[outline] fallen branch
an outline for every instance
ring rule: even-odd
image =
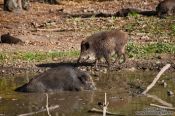
[[[18,115],[19,116],[26,116],[35,115],[39,113],[47,111],[46,107],[45,109],[40,110],[36,112],[32,112]],[[59,105],[54,105],[56,106],[52,106],[48,108],[50,111],[55,109],[59,107]]]
[[[103,105],[103,116],[106,116],[107,108],[108,104],[107,103],[107,97],[105,92],[105,101]]]
[[[171,107],[172,109],[173,105],[172,104],[165,101],[161,99],[154,95],[146,94],[146,96],[153,99],[157,101],[163,105],[168,106],[166,107]]]
[[[51,116],[48,105],[48,94],[46,92],[46,108],[48,115],[49,116]]]
[[[105,102],[102,104],[101,105],[103,109],[102,111],[100,108],[100,110],[96,108],[93,108],[87,112],[98,113],[103,114],[103,116],[109,115],[113,115],[124,116],[124,115],[117,113],[108,112],[107,109],[107,108],[109,104],[109,102],[107,102],[107,95],[105,92]]]
[[[173,107],[169,107],[160,105],[154,104],[150,104],[150,106],[152,106],[165,109],[170,110],[175,110],[175,108]]]
[[[78,17],[84,18],[97,17],[109,17],[116,16],[116,14],[105,13],[101,12],[91,12],[93,13],[89,13],[75,14],[65,14],[70,17],[75,17],[73,18]]]
[[[157,75],[154,79],[152,83],[148,86],[144,92],[141,93],[145,95],[146,95],[146,94],[156,83],[162,74],[169,68],[170,68],[171,65],[170,64],[166,64]]]
[[[70,17],[75,17],[73,18],[78,17],[84,18],[97,17],[113,17],[111,16],[117,17],[115,16],[121,17],[125,17],[129,15],[127,14],[133,13],[137,13],[141,15],[148,16],[154,16],[158,13],[156,11],[152,11],[151,9],[151,11],[146,9],[130,8],[126,8],[122,9],[113,13],[106,12],[106,13],[101,11],[95,12],[97,11],[90,12],[78,13],[74,14],[70,13],[64,13],[64,15]]]
[[[70,31],[74,31],[76,29],[62,29],[58,28],[50,29],[43,29],[35,28],[37,29],[33,31],[38,31],[51,32],[59,32]]]

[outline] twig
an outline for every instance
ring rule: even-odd
[[[169,110],[175,110],[175,108],[173,107],[169,107],[160,105],[154,104],[150,104],[150,106],[158,107],[161,108]]]
[[[46,92],[46,108],[48,115],[49,116],[51,116],[48,105],[48,94]]]
[[[125,116],[125,115],[119,113],[115,113],[109,112],[108,113],[107,108],[109,104],[109,102],[107,102],[107,95],[105,92],[105,101],[102,106],[103,106],[103,110],[100,109],[100,110],[96,108],[93,108],[87,112],[101,113],[103,113],[103,116],[106,116],[107,114],[110,115]]]
[[[87,112],[98,113],[102,114],[103,112],[103,111],[96,108],[93,108]],[[113,115],[122,116],[126,116],[118,113],[108,112],[107,110],[106,114],[109,115]]]
[[[49,32],[57,32],[70,31],[74,31],[76,29],[62,29],[58,28],[52,29],[41,29],[37,28],[36,31],[40,31]]]
[[[146,94],[146,96],[153,99],[157,101],[163,105],[167,106],[168,107],[173,107],[173,105],[172,104],[165,101],[161,99],[154,95]]]
[[[106,116],[107,106],[107,97],[105,92],[105,101],[103,107],[103,116]]]
[[[33,112],[28,113],[17,115],[20,116],[28,116],[40,113],[41,112],[47,111],[47,109],[43,109],[35,112]],[[54,105],[56,106],[52,106],[48,108],[49,110],[53,110],[59,107],[59,105]]]
[[[170,64],[166,64],[157,75],[154,79],[152,83],[148,86],[144,92],[141,93],[145,95],[146,95],[146,94],[156,83],[160,77],[171,65]]]

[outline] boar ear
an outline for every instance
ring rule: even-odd
[[[86,41],[82,41],[81,45],[81,49],[84,51],[88,50],[90,46],[89,44],[90,43]]]
[[[85,50],[89,49],[90,45],[89,46],[89,42],[86,42],[85,44],[84,42]]]
[[[81,82],[81,83],[85,84],[87,80],[87,75],[83,74],[82,74],[78,76],[78,78]]]

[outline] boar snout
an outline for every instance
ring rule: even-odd
[[[80,63],[81,59],[81,57],[79,57],[77,61],[77,63]]]
[[[77,63],[80,63],[86,61],[91,57],[89,56],[83,56],[81,54],[77,61]]]

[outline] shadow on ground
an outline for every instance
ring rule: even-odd
[[[44,63],[36,65],[38,67],[48,67],[52,68],[60,66],[71,66],[75,67],[84,66],[94,66],[94,63],[89,63],[85,62],[79,63],[78,64],[75,62],[60,62],[58,63]]]

